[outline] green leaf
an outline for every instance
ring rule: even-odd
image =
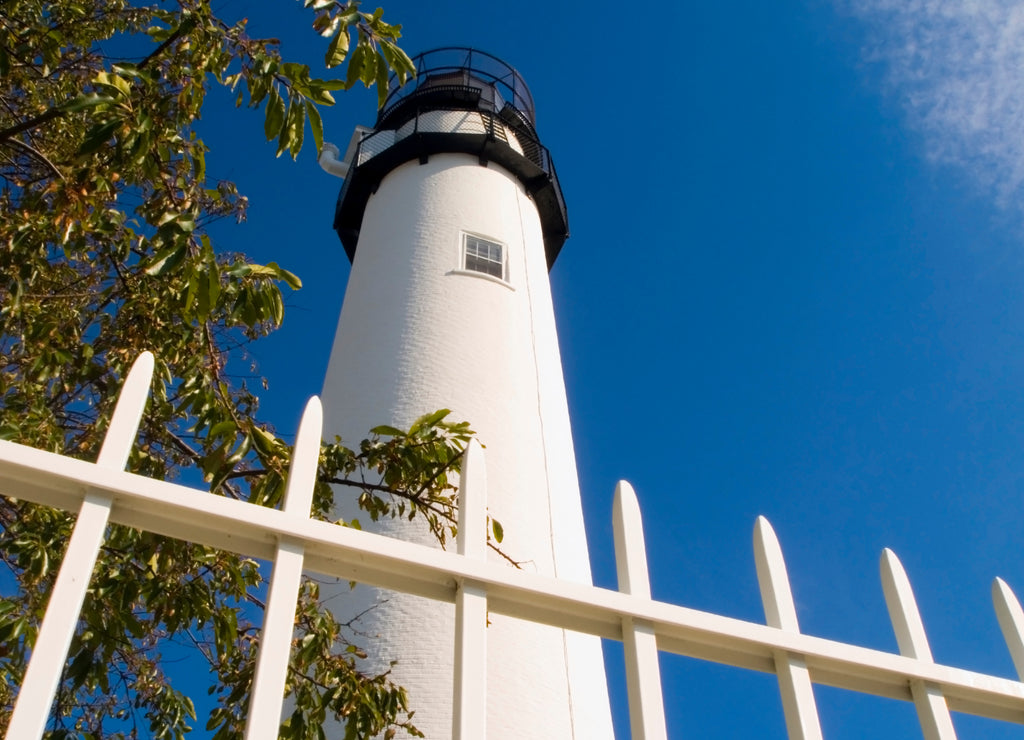
[[[370,430],[371,434],[386,436],[393,436],[397,437],[404,436],[404,431],[392,426],[386,425],[379,425]]]
[[[187,245],[183,243],[177,245],[173,245],[162,250],[153,256],[153,260],[145,269],[146,274],[153,276],[161,276],[167,274],[180,264],[186,257]]]
[[[281,292],[275,287],[269,293],[271,304],[271,315],[275,325],[279,325],[283,322],[284,314],[284,307]]]
[[[90,129],[85,138],[77,153],[80,156],[91,154],[95,152],[99,149],[111,138],[114,133],[121,125],[121,121],[116,119],[105,123],[99,124]]]
[[[164,28],[157,26],[152,26],[146,30],[146,34],[150,36],[152,40],[158,43],[161,43],[167,40],[170,36],[172,29],[168,28]]]
[[[333,17],[325,13],[317,16],[313,24],[313,29],[319,33],[323,38],[331,38],[339,29],[341,20],[339,16],[335,15]]]
[[[131,87],[128,81],[116,74],[103,71],[95,76],[94,83],[107,89],[119,93],[120,97],[127,99],[131,96]]]
[[[349,52],[349,30],[347,25],[340,25],[332,39],[325,55],[325,66],[329,69],[333,68],[343,63]]]
[[[410,79],[415,77],[416,73],[415,65],[405,52],[393,42],[386,39],[381,39],[378,43],[378,47],[391,69],[395,72],[398,77],[399,84],[404,84]]]
[[[323,105],[335,105],[335,100],[328,90],[324,80],[315,79],[309,81],[308,90],[308,98],[315,103]]]
[[[306,109],[318,156],[321,151],[323,146],[323,124],[319,113],[314,104],[309,101],[305,101]]]
[[[220,297],[220,269],[215,262],[211,261],[209,265],[206,269],[206,283],[205,287],[211,311],[215,308]]]
[[[367,64],[367,55],[372,57],[372,53],[368,52],[367,46],[360,40],[349,59],[346,75],[346,88],[350,88],[363,77],[363,69]],[[372,65],[372,59],[370,61]]]
[[[293,289],[300,289],[302,285],[301,281],[297,276],[273,262],[269,263],[265,266],[252,263],[238,262],[224,272],[231,277],[246,277],[278,279],[283,280]]]
[[[367,88],[373,85],[378,73],[378,56],[374,51],[368,39],[360,38],[360,47],[364,48],[365,53],[360,75],[360,79]]]
[[[302,288],[302,281],[297,275],[283,268],[280,268],[276,263],[272,262],[267,265],[275,269],[277,278],[283,280],[292,290],[298,290]]]
[[[376,63],[376,83],[378,90],[378,108],[383,107],[388,95],[389,70],[388,65],[383,57],[379,55],[375,55]]]
[[[504,534],[503,528],[499,521],[492,519],[491,521],[492,527],[493,537],[496,543],[500,544],[503,540]]]
[[[62,111],[69,112],[75,112],[115,102],[113,97],[93,92],[77,96],[60,107]]]
[[[201,185],[205,180],[205,148],[201,142],[192,150],[193,173],[196,180]]]
[[[297,103],[294,97],[290,97],[287,114],[278,139],[278,146],[276,156],[280,156],[285,151],[289,151],[293,159],[301,148],[304,128],[305,109],[301,101]]]
[[[293,133],[290,146],[289,151],[293,159],[296,158],[303,144],[305,124],[305,105],[297,104],[293,106],[295,112],[293,119],[288,121],[288,125],[293,129]],[[292,117],[291,110],[288,117]]]
[[[276,437],[263,429],[259,427],[254,427],[252,437],[253,443],[258,451],[264,455],[273,455],[276,451],[277,440]]]
[[[264,130],[266,138],[269,141],[278,136],[281,132],[285,120],[286,110],[285,104],[275,85],[271,87],[265,113]]]
[[[308,65],[301,64],[293,62],[285,62],[280,65],[280,72],[296,86],[301,86],[308,82],[310,78],[310,71]]]
[[[452,412],[448,409],[441,409],[432,413],[426,414],[417,419],[410,428],[410,434],[414,433],[426,428],[429,428],[434,426]]]
[[[200,304],[199,312],[201,320],[205,320],[216,306],[220,295],[221,289],[219,270],[216,262],[211,262],[204,271],[200,280],[198,292]]]
[[[84,684],[93,665],[94,655],[92,651],[88,650],[82,650],[75,656],[67,670],[67,675],[72,681],[72,686],[77,689]]]

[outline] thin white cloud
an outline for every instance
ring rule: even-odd
[[[836,0],[868,26],[870,42],[865,51],[869,62],[882,64],[893,92],[903,101],[910,123],[922,132],[928,156],[936,161],[963,167],[969,175],[994,194],[1003,206],[1015,201],[1019,204],[1024,190],[1024,3],[1019,0]]]

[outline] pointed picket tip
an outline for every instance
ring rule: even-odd
[[[627,481],[620,480],[616,487],[613,504],[613,529],[619,591],[650,599],[650,588],[649,575],[641,512],[635,491]]]
[[[763,516],[758,516],[754,525],[753,538],[756,570],[767,622],[769,626],[799,633],[799,625],[787,569],[779,540],[770,522]]]
[[[753,539],[755,552],[764,554],[782,560],[782,555],[781,546],[774,528],[766,517],[760,515],[756,518],[753,533]]]
[[[1024,681],[1024,612],[1019,601],[1010,587],[1003,579],[996,577],[992,585],[992,597],[998,621],[1020,681]]]
[[[901,654],[910,657],[933,663],[933,658],[910,581],[900,560],[891,549],[885,547],[880,560],[881,579],[886,602]]]
[[[458,514],[457,553],[478,558],[486,556],[487,540],[487,476],[484,450],[478,440],[471,438],[466,448],[461,466]]]
[[[97,465],[119,470],[124,468],[135,442],[139,424],[149,395],[155,361],[152,352],[144,351],[135,360],[123,385],[97,460]]]
[[[631,484],[624,480],[619,480],[616,487],[613,500],[613,525],[616,530],[635,531],[642,537],[642,517],[637,496]]]
[[[318,396],[311,396],[307,403],[300,424],[291,460],[282,508],[284,511],[306,517],[310,515],[314,490],[316,482],[321,444],[323,411],[321,402]]]

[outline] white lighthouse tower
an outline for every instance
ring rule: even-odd
[[[404,427],[426,412],[450,407],[453,419],[469,421],[486,447],[489,511],[505,528],[502,549],[526,568],[549,577],[589,583],[591,576],[548,274],[567,236],[566,210],[551,158],[537,136],[532,96],[517,71],[494,57],[475,50],[446,48],[416,56],[418,78],[403,88],[394,87],[372,130],[358,130],[342,162],[325,162],[325,168],[345,176],[334,225],[353,264],[323,391],[326,433],[353,440],[381,422]],[[613,734],[599,639],[492,614],[488,631],[488,739],[493,740],[604,740]],[[450,737],[454,618],[452,605],[361,587],[343,608],[349,616],[371,606],[359,622],[384,666],[397,659],[393,675],[408,690],[417,726],[432,740]],[[379,521],[378,531],[401,538],[432,541],[421,522]]]

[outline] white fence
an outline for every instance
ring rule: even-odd
[[[309,519],[321,430],[321,409],[316,397],[309,402],[300,427],[282,510],[274,510],[131,474],[123,471],[148,393],[154,361],[148,353],[139,357],[124,387],[96,464],[0,441],[0,494],[80,513],[5,737],[12,740],[41,737],[107,524],[116,523],[272,561],[273,568],[246,738],[273,738],[278,727],[299,582],[304,569],[457,604],[453,737],[459,740],[486,738],[486,615],[488,610],[624,642],[632,738],[648,740],[667,737],[658,664],[658,650],[776,674],[790,738],[822,737],[812,683],[914,702],[924,735],[929,740],[955,739],[950,709],[1024,725],[1024,683],[934,663],[908,579],[896,555],[886,549],[881,562],[884,593],[901,654],[896,655],[801,634],[781,548],[768,520],[758,519],[754,533],[757,573],[768,625],[747,622],[651,600],[639,507],[631,487],[622,482],[616,492],[614,530],[620,592],[556,581],[486,560],[486,484],[482,449],[474,442],[467,453],[462,477],[457,552],[445,552]],[[993,585],[994,606],[1016,669],[1024,681],[1024,611],[1007,585],[998,578]]]

